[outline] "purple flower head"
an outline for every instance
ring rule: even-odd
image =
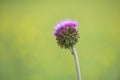
[[[56,38],[58,45],[63,48],[70,48],[70,46],[74,45],[79,41],[77,40],[81,37],[79,37],[77,28],[78,24],[76,21],[66,20],[62,20],[64,21],[61,21],[55,25],[54,31],[54,35]]]
[[[77,28],[78,24],[76,21],[66,20],[62,20],[64,21],[61,21],[55,25],[54,32],[54,34],[56,37],[59,32],[59,30],[64,29],[69,27],[76,28]]]

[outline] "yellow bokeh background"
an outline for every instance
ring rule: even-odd
[[[75,46],[77,50],[81,69],[82,80],[120,80],[120,0],[1,0],[0,3],[0,80],[76,80],[76,75],[74,61],[72,56],[69,50],[62,49],[57,46],[55,38],[53,35],[53,29],[55,24],[59,21],[65,19],[77,20],[79,24],[80,38],[81,36],[79,43]]]

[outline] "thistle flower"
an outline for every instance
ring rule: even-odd
[[[64,20],[60,22],[55,25],[54,31],[54,35],[56,38],[58,45],[62,48],[66,48],[70,49],[70,46],[75,45],[77,43],[79,38],[80,38],[78,34],[78,29],[77,31],[78,23],[75,21],[68,20]]]
[[[74,47],[74,45],[79,41],[77,40],[81,37],[79,37],[77,27],[78,25],[76,21],[66,20],[64,20],[55,25],[54,31],[54,35],[56,38],[58,45],[62,48],[66,48],[70,49],[75,61],[76,70],[77,76],[77,80],[81,80],[80,68],[79,63],[79,62],[76,50]]]

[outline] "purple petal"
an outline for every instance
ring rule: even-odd
[[[66,20],[62,20],[64,21],[61,21],[55,25],[54,30],[54,35],[56,36],[58,31],[62,28],[71,27],[77,28],[78,24],[76,21]]]

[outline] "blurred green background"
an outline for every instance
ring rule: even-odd
[[[79,42],[76,46],[77,52],[78,52],[79,60],[81,66],[81,70],[82,80],[120,80],[120,0],[20,0],[0,0],[0,80],[76,80],[75,67],[73,57],[69,50],[62,49],[57,46],[55,38],[53,35],[53,28],[55,24],[59,21],[64,19],[69,18],[73,20],[77,20],[79,24],[79,28],[81,38]]]

